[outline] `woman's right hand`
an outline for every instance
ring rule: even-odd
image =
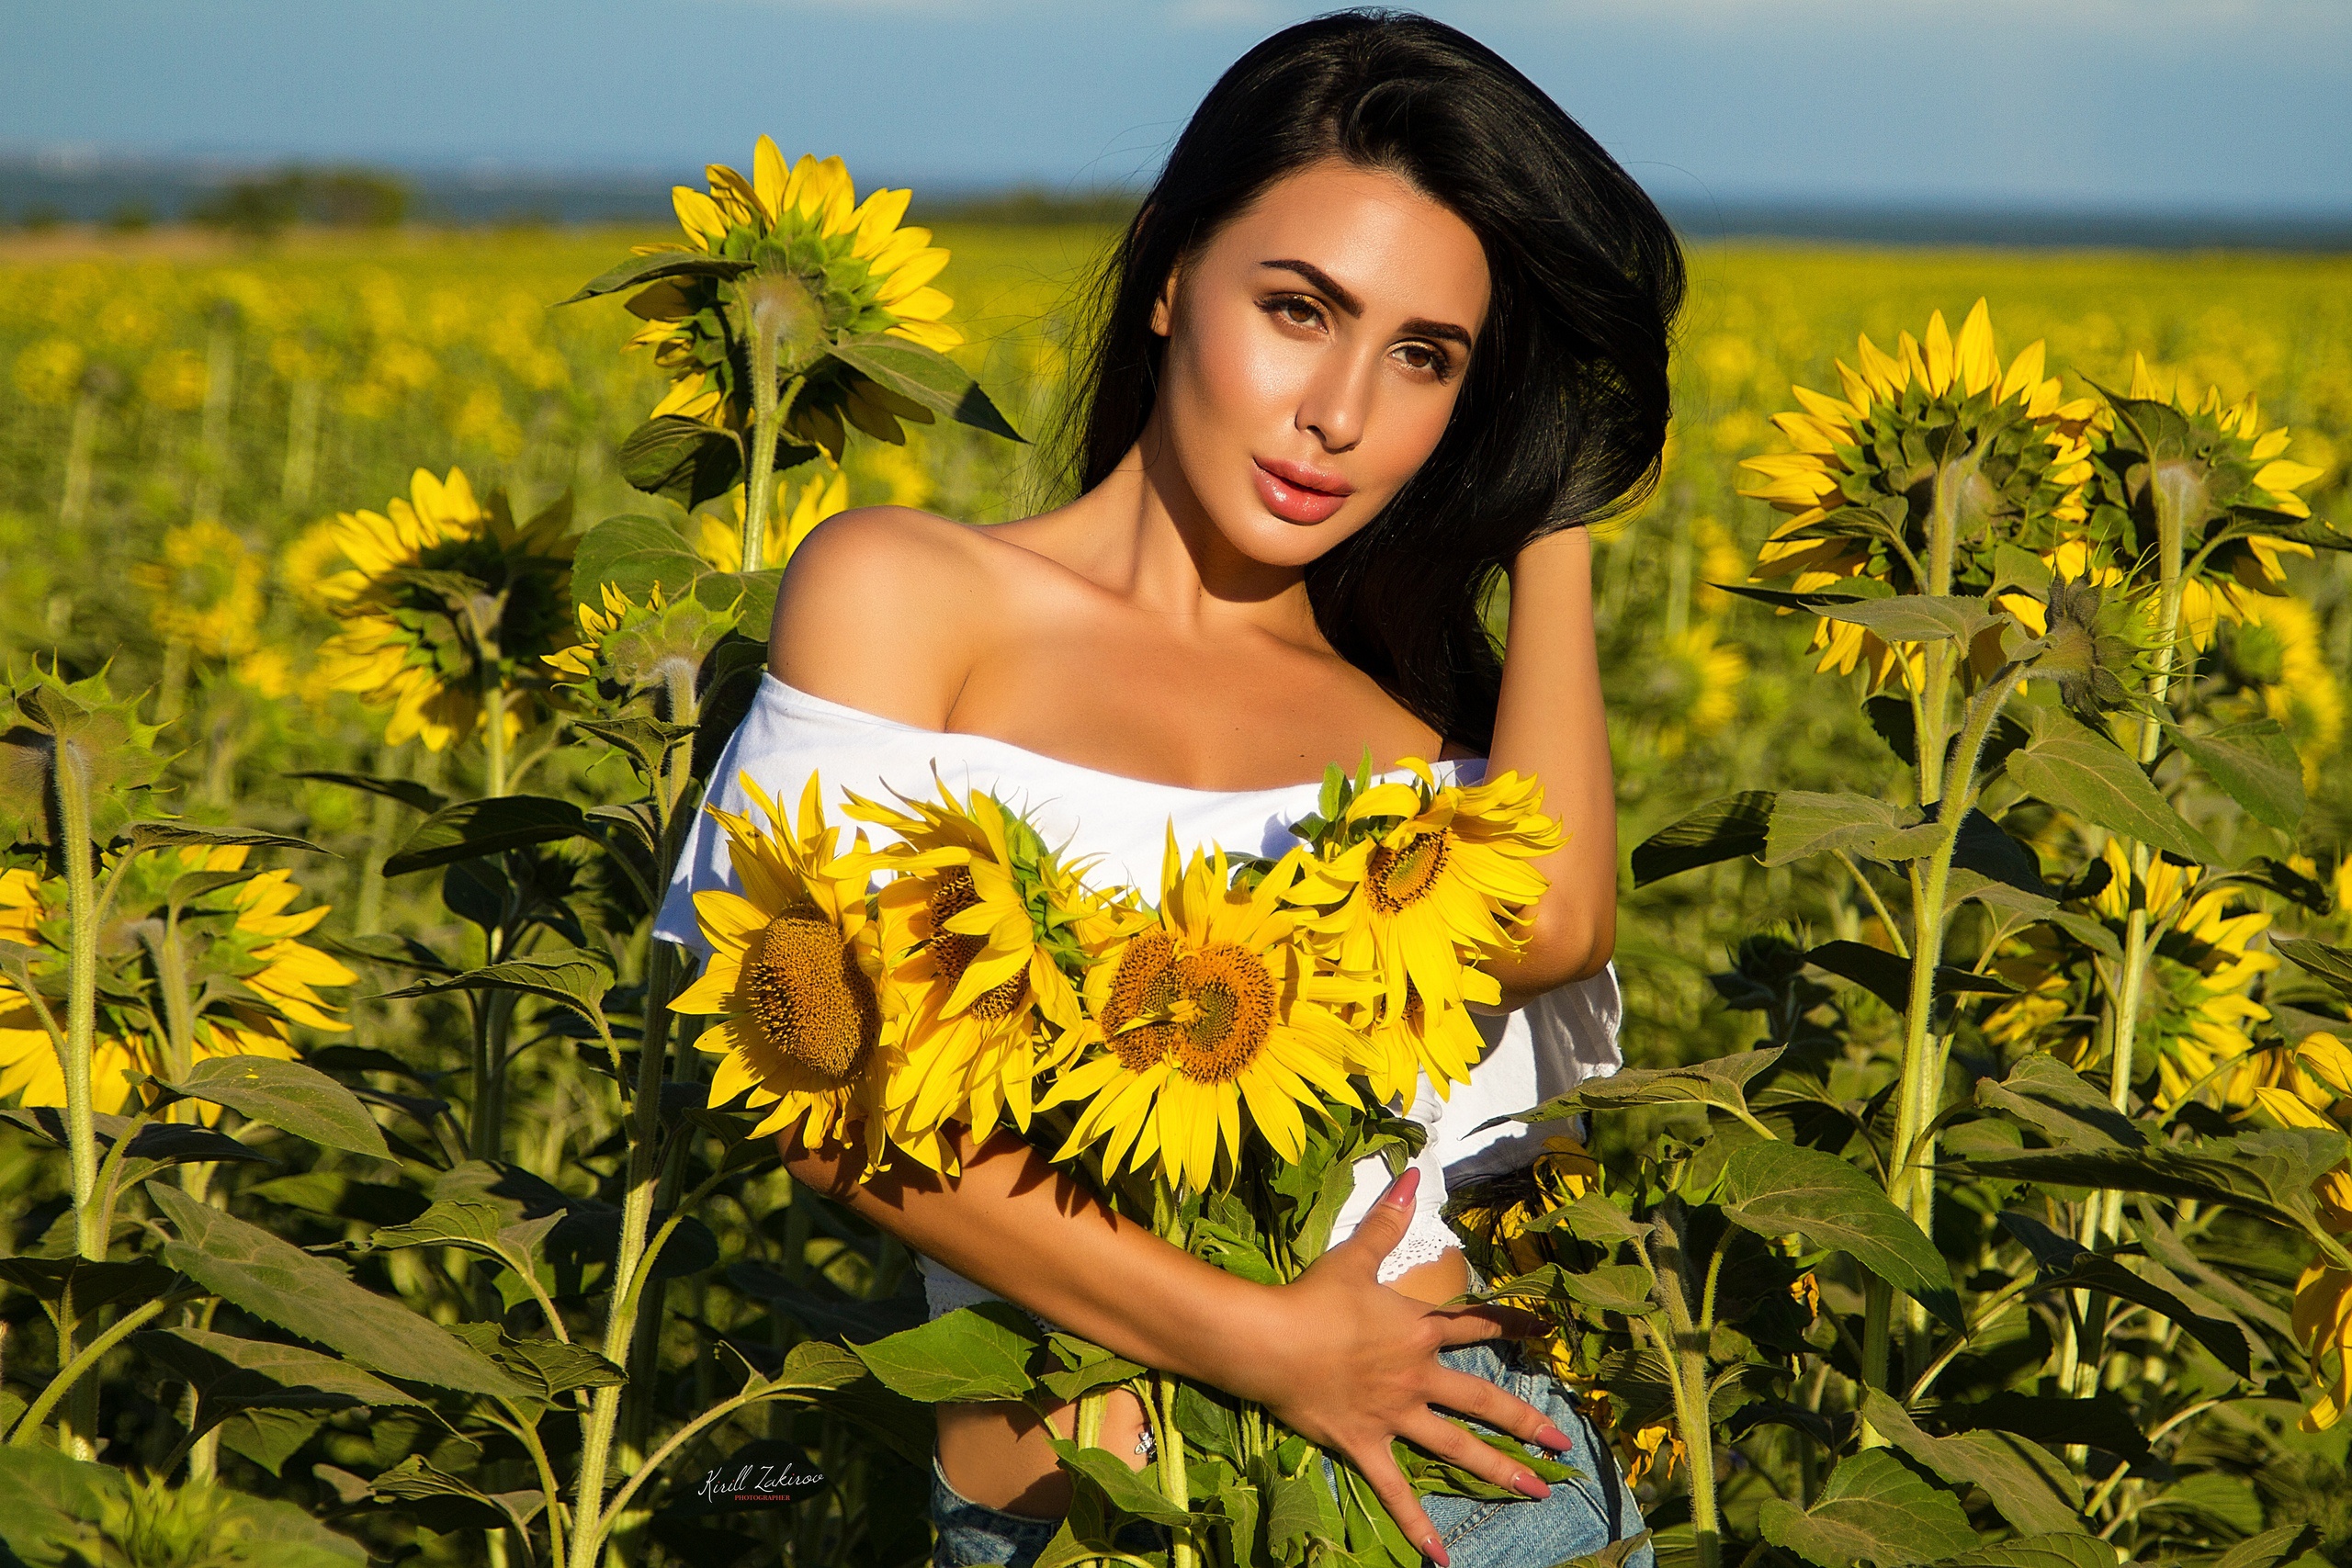
[[[1456,1309],[1430,1306],[1377,1282],[1378,1265],[1408,1231],[1420,1171],[1410,1168],[1390,1186],[1352,1234],[1311,1264],[1295,1281],[1268,1292],[1274,1306],[1215,1382],[1233,1393],[1255,1400],[1307,1439],[1352,1461],[1408,1540],[1442,1566],[1447,1561],[1442,1542],[1391,1451],[1396,1437],[1484,1479],[1541,1499],[1550,1489],[1521,1462],[1481,1441],[1431,1408],[1438,1405],[1555,1452],[1571,1443],[1540,1411],[1486,1380],[1451,1369],[1438,1359],[1442,1348],[1541,1332],[1541,1321],[1518,1309],[1489,1305]]]

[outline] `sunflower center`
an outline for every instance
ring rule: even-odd
[[[1277,1010],[1280,987],[1262,959],[1242,945],[1221,942],[1179,957],[1168,933],[1153,930],[1133,939],[1121,954],[1102,1018],[1112,1049],[1129,1071],[1139,1071],[1163,1060],[1198,1082],[1221,1083],[1234,1078],[1255,1060],[1268,1040]]]
[[[1176,1068],[1197,1081],[1220,1083],[1231,1080],[1252,1063],[1265,1045],[1274,1020],[1279,993],[1275,979],[1261,958],[1239,944],[1219,942],[1182,958],[1173,968],[1182,1001],[1189,1003],[1170,1042]]]
[[[1128,1071],[1139,1071],[1163,1059],[1172,1046],[1177,1026],[1166,1021],[1135,1021],[1164,1015],[1178,994],[1173,940],[1164,930],[1149,929],[1136,934],[1124,946],[1116,962],[1101,1021],[1112,1049]]]
[[[967,869],[952,867],[937,877],[927,910],[932,932],[929,942],[934,966],[950,989],[959,984],[966,970],[986,945],[982,939],[945,929],[947,920],[982,902]],[[1018,1012],[1024,999],[1025,975],[1018,974],[976,998],[968,1011],[982,1020],[998,1021]]]
[[[1445,831],[1418,831],[1395,847],[1383,843],[1374,846],[1369,855],[1364,884],[1376,908],[1392,914],[1429,895],[1448,859],[1449,837]]]
[[[741,988],[759,1028],[762,1044],[785,1061],[839,1088],[860,1075],[880,1036],[880,1012],[876,988],[836,927],[808,902],[786,908],[763,930],[742,968]]]

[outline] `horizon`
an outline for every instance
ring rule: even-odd
[[[1142,0],[1114,9],[1069,0],[377,0],[323,11],[288,0],[225,0],[165,11],[136,0],[90,0],[68,15],[32,0],[0,0],[20,63],[0,105],[0,158],[50,169],[161,163],[223,169],[361,164],[437,180],[697,180],[704,162],[746,164],[754,135],[846,157],[861,180],[949,195],[1035,187],[1053,193],[1138,187],[1215,75],[1260,37],[1319,8],[1262,0]],[[2352,208],[2352,7],[2316,0],[2080,0],[2053,38],[2047,10],[2029,0],[1986,0],[1964,14],[1905,0],[1462,0],[1423,8],[1489,42],[1575,114],[1664,206],[2338,219]]]

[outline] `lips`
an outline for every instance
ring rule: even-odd
[[[1253,466],[1253,479],[1261,502],[1272,514],[1292,524],[1309,525],[1326,521],[1339,511],[1355,488],[1343,479],[1283,460],[1256,459]]]

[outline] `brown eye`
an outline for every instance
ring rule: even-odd
[[[1442,351],[1430,344],[1421,343],[1408,343],[1400,345],[1394,351],[1408,368],[1417,373],[1430,375],[1441,381],[1448,378],[1452,368],[1450,357]]]
[[[1321,324],[1322,311],[1314,300],[1301,296],[1282,296],[1270,300],[1265,307],[1272,314],[1288,324],[1300,327],[1314,327]]]

